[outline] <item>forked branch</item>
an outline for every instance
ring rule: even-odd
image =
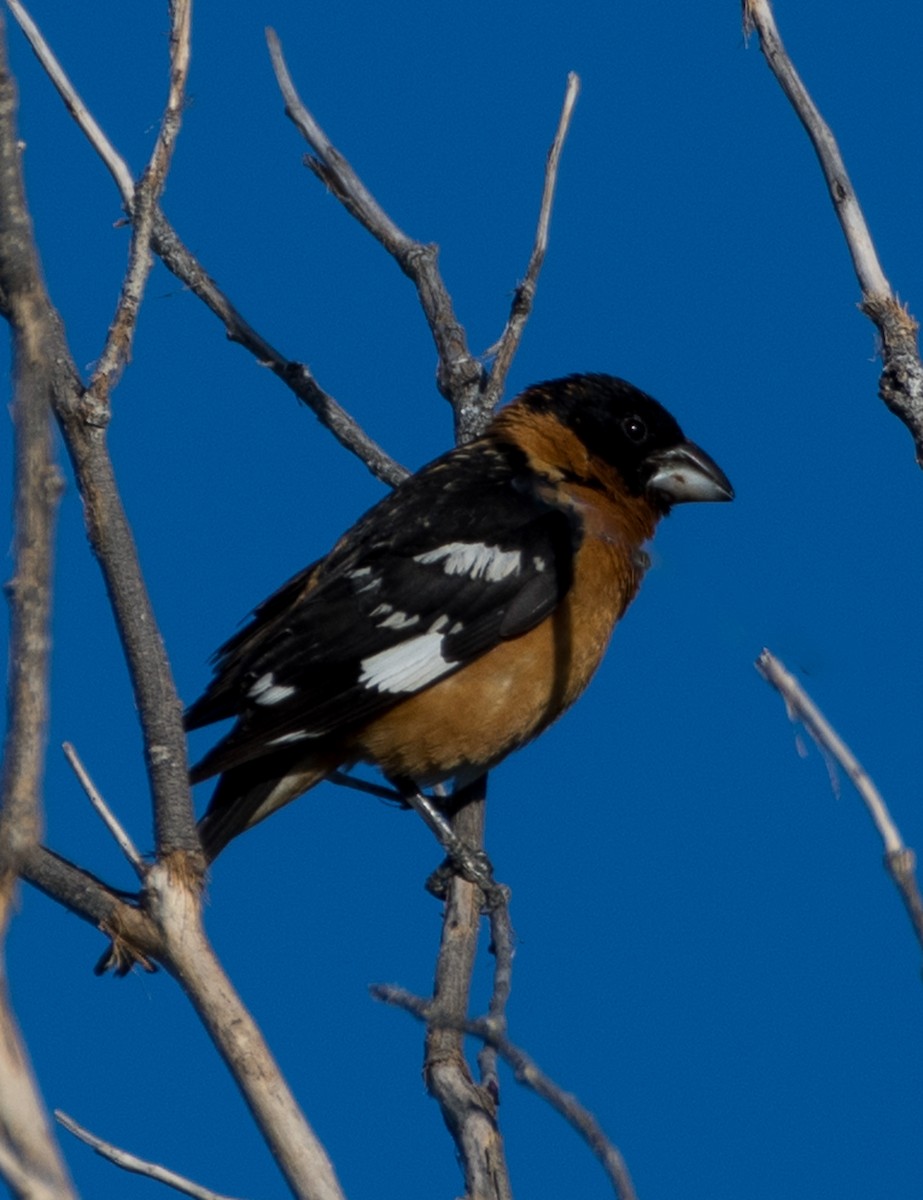
[[[402,989],[385,985],[376,985],[371,990],[375,998],[398,1007],[425,1022],[430,1029],[441,1029],[478,1038],[513,1069],[516,1080],[536,1093],[564,1118],[586,1142],[603,1166],[618,1200],[638,1200],[623,1156],[605,1134],[595,1117],[578,1102],[576,1098],[559,1087],[526,1053],[509,1041],[504,1032],[491,1018],[453,1020],[434,1003],[430,1003]]]

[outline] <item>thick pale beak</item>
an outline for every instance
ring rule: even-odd
[[[687,502],[718,501],[731,501],[734,497],[734,490],[723,471],[706,452],[692,442],[684,442],[669,449],[653,453],[648,460],[651,467],[648,488],[657,492],[671,504]]]

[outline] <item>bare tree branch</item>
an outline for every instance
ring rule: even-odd
[[[159,208],[154,214],[150,244],[167,268],[221,320],[229,338],[250,352],[260,364],[268,366],[302,402],[306,404],[341,445],[360,459],[377,478],[394,487],[408,472],[371,439],[340,404],[319,386],[306,365],[286,358],[244,319],[180,239]],[[66,106],[115,180],[127,212],[131,215],[135,199],[135,186],[131,171],[89,112],[57,58],[19,0],[8,0],[10,9]]]
[[[764,57],[806,130],[819,160],[835,210],[843,231],[862,293],[861,308],[877,327],[881,338],[883,366],[879,384],[879,396],[909,429],[915,441],[917,462],[923,468],[923,372],[917,338],[918,324],[895,295],[880,265],[870,233],[834,136],[810,96],[786,51],[777,28],[770,0],[742,0],[745,33],[756,30]]]
[[[14,577],[7,587],[11,617],[8,686],[8,724],[4,740],[0,806],[0,938],[4,937],[14,904],[16,877],[24,855],[37,844],[41,829],[41,795],[47,734],[53,546],[60,477],[52,455],[50,396],[53,359],[48,358],[54,316],[46,302],[22,180],[16,120],[17,94],[6,58],[4,22],[0,21],[0,311],[11,327],[13,344],[14,508]],[[0,1131],[0,1165],[15,1196],[72,1197],[73,1190],[53,1134],[10,1003],[3,962],[0,958]]]
[[[306,1200],[341,1200],[341,1193],[326,1157],[303,1118],[252,1020],[215,961],[201,927],[201,860],[189,793],[181,712],[113,474],[103,435],[109,406],[85,394],[38,272],[38,260],[26,220],[13,245],[32,255],[32,273],[17,272],[15,261],[0,261],[0,291],[15,327],[13,305],[20,274],[28,280],[35,308],[46,318],[42,360],[55,368],[45,392],[59,418],[83,498],[90,541],[100,562],[129,664],[144,733],[148,769],[155,798],[159,861],[148,872],[138,906],[127,902],[98,880],[31,841],[17,859],[23,877],[107,932],[114,943],[105,963],[126,971],[135,961],[148,966],[157,957],[182,984],[231,1069],[295,1195]],[[17,149],[12,128],[12,81],[0,145],[0,192],[8,209],[10,196],[18,197],[25,212]],[[182,73],[174,60],[172,103],[176,104]],[[155,193],[161,170],[156,163],[151,172]],[[71,1195],[62,1170],[60,1196]]]
[[[493,1047],[502,1059],[511,1067],[518,1082],[528,1087],[553,1107],[582,1137],[602,1164],[619,1200],[638,1200],[631,1179],[622,1155],[606,1136],[596,1120],[572,1095],[564,1091],[543,1072],[528,1055],[509,1041],[490,1018],[456,1020],[439,1009],[435,1002],[430,1003],[402,989],[386,985],[376,985],[371,990],[374,997],[410,1013],[427,1024],[429,1030],[438,1027],[451,1030],[455,1035],[468,1034]]]
[[[103,433],[109,418],[108,395],[89,393],[82,385],[59,321],[38,274],[38,303],[46,314],[45,361],[54,365],[48,393],[60,424],[84,502],[88,536],[101,567],[126,655],[141,721],[146,756],[155,802],[155,819],[158,848],[169,853],[175,851],[198,852],[198,844],[187,777],[185,739],[181,718],[181,708],[140,568],[134,542],[115,483]],[[175,130],[174,118],[168,113],[164,127],[168,132],[159,152],[155,151],[152,179],[162,187],[161,172],[165,172]],[[183,69],[176,73],[175,64],[171,86],[171,102],[178,103],[175,89],[182,83]],[[186,0],[177,11],[177,31],[184,29]],[[132,293],[146,272],[137,267]],[[182,64],[186,52],[177,44],[177,61]],[[136,258],[147,258],[147,252],[137,243]]]
[[[285,111],[315,153],[305,162],[359,223],[380,242],[414,284],[438,353],[437,385],[455,412],[456,438],[464,442],[481,432],[490,414],[482,396],[486,380],[483,367],[469,351],[465,332],[455,314],[453,304],[437,266],[437,247],[416,242],[402,231],[380,206],[349,163],[331,141],[299,97],[287,68],[279,40],[274,30],[266,29],[266,36],[277,80],[285,102]]]
[[[103,1157],[124,1170],[141,1175],[162,1183],[185,1195],[191,1196],[195,1200],[232,1200],[234,1199],[201,1186],[171,1170],[152,1162],[147,1161],[117,1147],[93,1134],[61,1110],[55,1110],[55,1117],[61,1125]]]
[[[159,862],[149,871],[146,894],[154,921],[164,933],[166,952],[162,962],[183,988],[232,1073],[259,1128],[293,1193],[302,1200],[344,1200],[333,1168],[318,1138],[300,1111],[260,1031],[222,969],[205,934],[201,920],[201,898],[197,891],[178,885],[169,862]]]
[[[181,985],[233,1076],[293,1194],[301,1200],[344,1200],[326,1153],[299,1108],[257,1026],[219,964],[202,926],[200,892],[196,886],[191,886],[182,855],[161,859],[147,871],[143,911],[119,898],[94,877],[39,846],[23,859],[22,877],[80,915],[101,927],[114,942],[102,966],[124,973],[137,963],[151,969],[150,958],[156,958]]]
[[[547,157],[543,193],[533,249],[525,276],[515,291],[509,318],[495,350],[495,357],[485,395],[485,402],[491,412],[501,400],[509,369],[520,344],[525,327],[532,310],[537,283],[547,251],[549,229],[561,154],[570,125],[580,86],[579,76],[572,71],[568,76],[565,96],[556,133]]]
[[[784,701],[790,718],[802,722],[825,754],[829,754],[842,767],[857,790],[883,841],[885,867],[899,891],[919,943],[923,948],[923,905],[915,875],[916,857],[914,851],[905,845],[882,797],[867,773],[798,682],[768,650],[763,651],[754,665],[765,680],[778,690]]]
[[[462,1028],[468,1013],[471,980],[477,950],[483,894],[477,885],[456,874],[450,877],[446,891],[441,943],[437,960],[431,1010],[434,1020],[427,1025],[423,1078],[429,1091],[439,1105],[446,1126],[452,1136],[465,1177],[466,1195],[482,1200],[510,1200],[511,1192],[502,1140],[496,1122],[497,1095],[489,1087],[475,1084],[464,1055]],[[453,833],[463,844],[479,851],[484,845],[486,779],[473,786],[473,797],[456,812],[451,821]]]

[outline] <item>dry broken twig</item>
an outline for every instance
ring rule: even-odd
[[[923,373],[917,337],[918,323],[896,297],[879,263],[874,244],[833,133],[818,110],[787,53],[777,28],[770,0],[742,0],[745,34],[756,30],[765,59],[801,121],[813,145],[849,249],[862,293],[861,307],[880,332],[883,365],[879,383],[879,397],[909,429],[914,439],[918,464],[923,468]]]
[[[770,652],[764,649],[755,664],[758,671],[782,696],[791,719],[800,721],[825,753],[839,763],[855,787],[867,809],[883,842],[885,867],[899,891],[919,943],[923,948],[923,905],[915,875],[916,857],[914,851],[905,845],[883,798],[862,766],[798,682]]]

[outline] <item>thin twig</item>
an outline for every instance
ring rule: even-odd
[[[511,363],[519,347],[525,327],[532,310],[538,279],[547,251],[549,230],[561,154],[570,125],[580,88],[580,77],[572,71],[568,76],[564,100],[555,136],[547,156],[542,198],[534,243],[525,276],[516,289],[506,326],[497,344],[487,353],[495,355],[485,395],[486,404],[492,411],[501,399]]]
[[[183,243],[162,212],[157,210],[154,216],[150,245],[166,267],[222,321],[229,339],[243,347],[262,365],[267,366],[308,407],[343,446],[361,460],[376,477],[393,487],[409,473],[369,437],[343,407],[318,384],[305,364],[286,358],[247,322]],[[11,11],[67,108],[115,180],[127,212],[133,211],[135,187],[130,169],[92,117],[57,58],[19,0],[8,0]]]
[[[88,402],[102,408],[108,404],[110,393],[129,359],[144,292],[152,265],[150,242],[160,194],[164,187],[181,123],[190,60],[191,18],[192,0],[171,0],[170,79],[168,98],[151,158],[136,187],[131,204],[132,234],[128,261],[115,316],[110,327],[107,340],[88,388]]]
[[[619,1200],[638,1200],[623,1156],[607,1137],[595,1117],[571,1094],[566,1092],[550,1079],[527,1054],[512,1043],[490,1018],[456,1020],[447,1016],[433,1004],[400,988],[388,985],[374,985],[370,990],[374,998],[398,1007],[430,1025],[443,1026],[473,1036],[490,1045],[511,1068],[517,1081],[532,1090],[558,1112],[586,1142],[603,1166]]]
[[[135,186],[132,173],[127,163],[116,151],[81,99],[64,69],[48,45],[31,16],[19,0],[6,0],[8,8],[27,39],[35,55],[64,102],[68,110],[88,139],[110,172],[120,192],[125,206],[129,209],[134,199]]]
[[[61,1110],[55,1110],[55,1117],[62,1126],[101,1156],[122,1169],[155,1180],[197,1200],[234,1200],[232,1198],[201,1186],[167,1168],[140,1158],[115,1146],[92,1133]]]
[[[93,807],[133,868],[141,881],[146,873],[146,865],[128,833],[108,806],[89,775],[72,743],[66,742],[61,747]]]
[[[915,875],[916,855],[905,845],[882,796],[858,760],[842,740],[798,682],[770,652],[764,649],[755,664],[758,671],[783,696],[790,719],[800,721],[822,749],[840,764],[857,790],[883,842],[885,867],[898,889],[913,926],[918,941],[923,948],[923,905]]]
[[[862,294],[861,308],[877,327],[881,337],[883,363],[878,393],[887,406],[906,424],[914,439],[918,464],[923,468],[923,372],[917,339],[918,324],[897,298],[881,267],[868,226],[846,170],[837,142],[813,101],[787,53],[778,31],[770,0],[742,0],[745,34],[756,30],[764,57],[803,125],[817,154],[853,263]]]
[[[437,382],[441,392],[454,408],[458,440],[467,440],[481,431],[489,416],[482,394],[486,380],[482,366],[469,351],[465,332],[455,314],[453,304],[437,266],[437,247],[415,241],[402,231],[377,202],[348,161],[334,145],[299,96],[287,67],[279,40],[274,30],[266,29],[266,35],[273,66],[288,115],[317,156],[307,158],[306,163],[358,222],[380,242],[414,284],[439,356]]]

